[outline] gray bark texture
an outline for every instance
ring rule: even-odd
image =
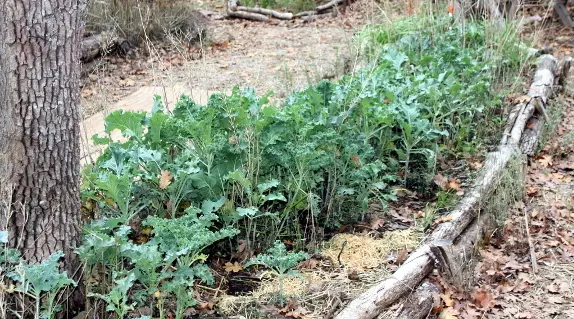
[[[38,263],[57,251],[63,251],[65,255],[62,266],[71,278],[78,278],[80,262],[72,250],[79,245],[81,220],[79,191],[80,175],[79,98],[80,44],[84,23],[86,0],[1,0],[0,5],[0,230],[7,230],[9,235],[9,246],[19,250],[25,260],[31,263]]]

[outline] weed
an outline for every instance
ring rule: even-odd
[[[522,154],[515,154],[509,161],[507,166],[498,183],[486,200],[485,205],[482,209],[487,213],[493,215],[498,227],[502,227],[507,218],[508,212],[516,202],[523,198],[524,192],[523,184],[525,176],[525,159]]]
[[[39,264],[27,264],[22,261],[15,250],[8,249],[3,251],[2,256],[5,264],[13,266],[7,269],[11,270],[5,275],[12,280],[16,284],[14,288],[9,289],[11,293],[15,295],[19,294],[20,303],[24,305],[27,298],[31,299],[34,304],[32,310],[35,319],[44,318],[54,318],[56,314],[60,309],[56,299],[61,291],[71,285],[75,286],[77,284],[68,277],[66,273],[59,272],[59,260],[65,255],[61,252],[56,252]],[[26,307],[22,305],[22,311],[18,315],[24,318],[27,314]],[[6,243],[7,238],[6,235],[1,243]]]

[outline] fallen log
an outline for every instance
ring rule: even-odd
[[[263,22],[269,21],[270,18],[267,16],[262,14],[250,12],[240,11],[228,11],[228,15],[229,17],[238,18],[256,21]]]
[[[92,35],[83,39],[81,43],[81,61],[84,63],[90,62],[101,56],[112,53],[117,53],[121,55],[126,55],[132,47],[127,40],[122,38],[105,33]]]
[[[243,11],[247,12],[263,14],[264,15],[273,17],[278,19],[287,20],[293,19],[294,15],[292,13],[286,12],[281,12],[273,10],[262,8],[257,7],[253,7],[237,6],[235,9],[238,11]]]
[[[535,152],[538,146],[539,138],[542,133],[544,126],[544,122],[549,120],[546,115],[545,117],[534,117],[529,119],[529,123],[523,134],[521,138],[520,144],[520,148],[523,154],[530,156],[534,155]],[[555,82],[555,86],[559,86],[562,90],[564,87],[564,82],[567,77],[571,65],[572,57],[567,57],[563,60],[562,60],[558,68],[558,74],[557,79]],[[541,108],[541,112],[545,112],[545,108]],[[536,103],[538,101],[532,101]]]
[[[472,282],[464,274],[474,266],[473,258],[477,247],[484,237],[493,220],[489,214],[483,214],[476,219],[462,235],[458,238],[454,244],[449,241],[435,242],[428,246],[433,255],[434,262],[439,265],[444,279],[459,287],[471,286]],[[427,280],[423,280],[413,293],[403,298],[399,305],[399,309],[395,313],[397,319],[420,319],[427,318],[431,312],[433,307],[437,305],[435,300],[440,298],[440,289],[436,286]]]
[[[415,291],[406,298],[401,304],[397,312],[396,319],[412,319],[427,318],[429,314],[430,314],[435,303],[435,296],[440,295],[440,289],[435,285],[427,281],[425,281],[419,285]]]
[[[328,13],[334,8],[340,5],[346,5],[345,2],[350,0],[333,0],[321,5],[317,6],[315,10],[302,12],[295,14],[257,7],[247,7],[238,5],[236,0],[231,0],[227,2],[227,9],[228,17],[240,18],[257,21],[268,21],[269,17],[285,20],[290,20],[296,18],[301,18],[306,22],[310,22],[323,17],[326,17]]]
[[[307,16],[316,15],[319,13],[316,11],[303,11],[305,12],[300,12],[294,15],[293,17],[296,18]]]
[[[344,3],[344,0],[333,0],[329,2],[322,5],[320,5],[316,7],[316,11],[320,12],[323,11],[327,10],[340,5]]]
[[[428,241],[432,241],[440,239],[445,239],[454,240],[470,223],[476,217],[477,209],[480,205],[481,200],[487,196],[497,183],[507,163],[515,152],[518,146],[527,122],[534,112],[535,108],[532,99],[540,99],[545,106],[550,97],[555,78],[557,61],[552,55],[543,55],[540,60],[531,85],[528,94],[531,100],[523,106],[514,119],[510,118],[511,128],[507,136],[503,136],[497,151],[488,154],[481,174],[474,183],[474,187],[465,195],[455,210],[449,215],[452,217],[451,221],[442,224],[433,232]]]
[[[352,301],[333,318],[338,319],[368,319],[375,318],[384,308],[389,306],[407,293],[414,290],[421,280],[429,274],[433,267],[433,261],[438,260],[443,267],[450,268],[453,263],[449,261],[449,250],[444,249],[450,245],[437,245],[443,242],[456,242],[473,235],[471,223],[480,223],[480,217],[477,221],[484,199],[489,197],[496,188],[507,164],[519,151],[518,147],[527,121],[535,113],[535,100],[545,107],[551,95],[557,74],[556,70],[557,60],[550,55],[543,55],[540,59],[528,95],[531,100],[519,108],[515,115],[509,118],[509,124],[508,136],[504,136],[497,150],[488,155],[481,173],[474,182],[472,188],[465,195],[454,211],[450,213],[451,220],[440,225],[429,237],[407,260],[391,277],[371,288]],[[469,242],[465,239],[463,246],[469,246]],[[450,254],[456,253],[457,249],[451,249]]]

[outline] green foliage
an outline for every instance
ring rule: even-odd
[[[184,311],[196,303],[192,297],[193,287],[196,279],[211,285],[214,281],[208,267],[202,263],[209,257],[201,252],[221,239],[235,235],[237,231],[229,227],[213,230],[214,222],[219,217],[207,210],[202,211],[194,207],[188,207],[182,217],[170,219],[150,216],[141,223],[152,228],[153,237],[144,243],[134,244],[129,237],[132,233],[132,228],[123,224],[128,220],[121,218],[103,219],[95,222],[85,229],[84,243],[77,251],[86,264],[86,274],[93,276],[101,276],[108,273],[114,273],[110,282],[88,287],[91,296],[100,298],[108,304],[106,310],[115,312],[118,317],[122,318],[136,306],[143,306],[150,297],[159,293],[162,299],[173,297],[176,301],[176,318],[182,318]],[[131,290],[133,297],[129,298]]]
[[[35,309],[34,313],[36,318],[53,318],[59,309],[55,299],[60,291],[71,285],[75,286],[77,284],[68,277],[66,273],[61,273],[58,268],[60,267],[59,260],[65,255],[61,252],[56,252],[39,264],[27,264],[21,261],[6,276],[17,283],[15,290],[16,293],[21,293],[35,301]]]
[[[268,249],[267,254],[260,254],[248,261],[245,265],[246,268],[255,265],[261,265],[270,269],[272,273],[279,277],[279,302],[284,303],[285,299],[283,289],[283,283],[285,276],[299,276],[300,274],[296,270],[290,269],[295,266],[301,261],[308,259],[309,255],[306,253],[301,251],[297,252],[287,252],[285,245],[281,241],[276,240],[271,248]]]
[[[289,270],[301,261],[308,259],[309,257],[307,253],[301,251],[296,253],[292,252],[288,253],[284,244],[280,240],[276,240],[273,247],[269,248],[266,254],[260,254],[248,261],[244,266],[247,267],[254,265],[262,265],[272,270],[279,275],[290,274],[295,274],[295,272]]]
[[[148,245],[154,247],[158,247],[159,252],[165,256],[164,260],[170,264],[177,259],[177,265],[190,267],[195,261],[204,260],[208,256],[202,255],[202,251],[212,244],[222,239],[236,235],[237,231],[229,226],[216,231],[211,231],[210,228],[213,227],[213,221],[217,220],[217,216],[210,212],[200,214],[201,210],[191,207],[186,210],[186,215],[175,219],[167,219],[154,216],[149,216],[143,224],[152,227],[155,236],[144,246]],[[204,280],[212,281],[213,280],[204,278]]]
[[[126,276],[121,278],[114,278],[114,285],[112,289],[106,294],[89,293],[88,296],[91,297],[96,297],[100,298],[106,302],[107,306],[105,311],[111,311],[115,312],[118,318],[123,318],[127,315],[129,310],[133,310],[136,303],[129,303],[128,298],[128,292],[133,285],[136,278],[134,273],[130,273]],[[118,276],[114,272],[114,277]]]
[[[101,137],[95,140],[108,148],[85,176],[84,197],[98,200],[101,215],[130,217],[135,214],[177,217],[191,203],[202,203],[202,210],[214,213],[222,224],[239,228],[250,243],[258,242],[267,248],[278,235],[304,237],[301,221],[321,227],[334,227],[360,218],[371,200],[376,199],[384,203],[395,198],[388,185],[401,181],[409,187],[425,188],[433,175],[437,152],[478,151],[483,127],[475,124],[501,105],[500,98],[493,89],[493,79],[501,69],[517,69],[517,61],[499,58],[493,52],[487,27],[479,23],[468,23],[463,27],[455,25],[449,17],[439,17],[432,28],[425,29],[402,19],[390,28],[372,26],[361,37],[370,41],[367,51],[377,64],[354,75],[345,76],[337,83],[323,81],[302,91],[294,92],[280,108],[269,104],[268,95],[259,97],[251,90],[234,89],[231,95],[215,94],[204,107],[183,96],[172,114],[164,114],[159,98],[151,114],[116,111],[106,119],[106,130],[119,129],[128,140],[120,144]],[[167,170],[172,182],[162,190],[160,178]],[[505,45],[513,50],[520,47],[509,40]],[[489,116],[484,126],[495,121]]]

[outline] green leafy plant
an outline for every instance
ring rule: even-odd
[[[61,291],[71,285],[75,287],[76,283],[68,277],[66,273],[59,272],[59,260],[65,255],[61,252],[56,252],[39,264],[27,264],[20,262],[7,276],[17,283],[16,287],[14,291],[22,294],[32,299],[35,303],[35,309],[34,314],[36,319],[43,318],[54,318],[55,315],[59,308],[56,302],[56,298]]]
[[[191,206],[185,209],[183,216],[171,219],[154,216],[150,216],[143,221],[143,226],[151,229],[152,238],[144,243],[133,243],[129,238],[133,228],[122,224],[127,221],[122,218],[108,219],[97,221],[87,228],[83,245],[77,250],[86,264],[86,273],[90,274],[111,272],[113,276],[107,285],[89,287],[92,292],[88,296],[100,298],[108,304],[106,310],[115,312],[117,317],[122,318],[137,305],[145,304],[152,296],[160,294],[160,318],[165,315],[161,304],[165,298],[174,298],[176,305],[176,318],[181,318],[186,309],[195,304],[191,294],[196,279],[209,284],[213,284],[213,277],[207,266],[202,263],[209,257],[203,251],[216,242],[235,235],[238,231],[230,227],[226,227],[213,231],[214,223],[218,218],[212,211],[214,203],[205,202],[202,209]]]
[[[246,268],[255,265],[261,265],[268,268],[271,272],[279,277],[280,288],[279,288],[280,300],[283,300],[283,281],[286,276],[297,276],[301,274],[291,268],[295,266],[301,261],[308,259],[309,255],[306,253],[301,251],[297,252],[288,252],[284,244],[277,239],[274,243],[273,247],[269,248],[266,254],[260,254],[248,261],[245,265]]]

